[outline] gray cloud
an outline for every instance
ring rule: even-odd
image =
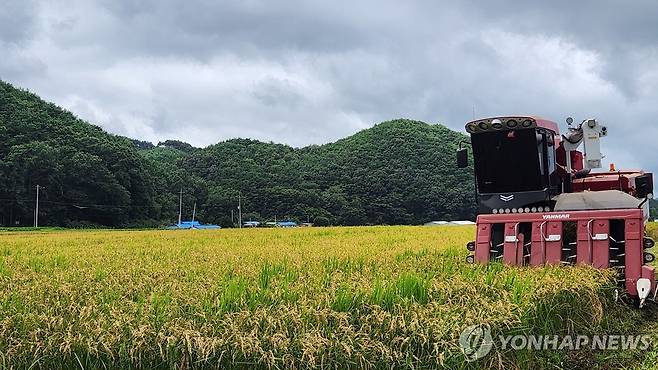
[[[619,166],[641,166],[658,171],[652,140],[658,136],[658,125],[652,121],[658,113],[658,89],[658,8],[648,1],[631,2],[609,1],[527,3],[522,1],[475,2],[395,1],[333,2],[284,0],[273,4],[265,0],[230,1],[72,1],[11,2],[0,10],[0,78],[29,89],[112,132],[153,141],[174,137],[202,146],[233,137],[249,137],[299,146],[335,140],[386,119],[405,117],[443,123],[459,131],[475,112],[477,116],[519,113],[542,115],[562,123],[567,114],[579,118],[595,116],[609,124],[611,135],[604,144],[608,158]]]
[[[35,24],[33,17],[33,10],[35,6],[33,2],[28,0],[24,1],[19,1],[3,0],[0,4],[0,43],[7,43],[20,44],[31,38],[31,34],[34,32]]]

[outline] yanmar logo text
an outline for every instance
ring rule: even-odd
[[[570,214],[546,214],[548,215],[543,215],[543,219],[549,219],[553,220],[558,219],[568,219],[570,218]]]

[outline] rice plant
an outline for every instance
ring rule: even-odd
[[[0,368],[245,368],[310,368],[403,367],[426,368],[517,367],[526,368],[563,366],[566,356],[527,356],[497,351],[477,363],[466,363],[457,343],[461,330],[474,323],[488,323],[497,334],[518,331],[561,333],[573,330],[594,331],[606,324],[602,315],[614,277],[610,273],[589,268],[509,268],[498,264],[466,265],[464,244],[473,237],[473,227],[361,227],[351,228],[260,229],[187,231],[63,231],[0,234]]]

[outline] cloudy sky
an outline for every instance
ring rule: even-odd
[[[62,1],[0,0],[0,79],[29,90],[114,133],[151,141],[175,138],[203,146],[234,137],[248,137],[298,146],[333,141],[387,119],[403,117],[444,124],[461,131],[464,122],[476,116],[528,113],[550,118],[562,124],[567,115],[580,119],[595,116],[608,125],[611,136],[603,143],[605,154],[619,166],[642,166],[657,172],[658,106],[658,5],[652,1],[531,2],[525,1],[342,1],[246,0],[228,1],[116,0]]]

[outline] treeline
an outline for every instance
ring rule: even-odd
[[[245,139],[233,139],[201,149],[177,140],[168,140],[157,144],[111,135],[28,92],[0,81],[0,223],[5,226],[27,226],[33,223],[36,184],[41,185],[39,224],[55,226],[110,226],[114,227],[155,226],[171,223],[177,219],[179,192],[183,189],[184,218],[189,218],[195,202],[199,221],[230,226],[237,222],[238,195],[242,200],[243,220],[288,219],[302,221],[324,218],[337,225],[388,224],[416,224],[439,219],[468,219],[474,217],[472,170],[456,170],[454,154],[459,141],[465,137],[442,126],[407,120],[388,121],[331,144],[299,148]]]

